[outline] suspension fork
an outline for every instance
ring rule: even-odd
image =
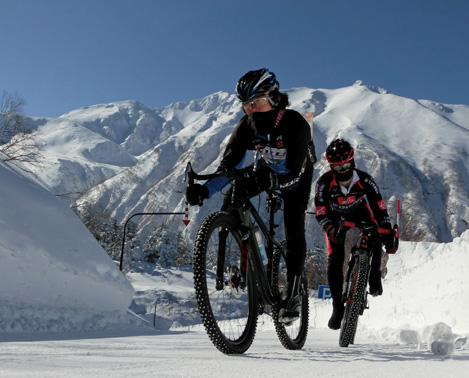
[[[218,241],[219,239],[218,250],[218,255],[216,273],[216,289],[221,291],[224,287],[224,273],[225,265],[224,267],[225,260],[226,242],[229,231],[226,229],[219,230],[219,234]]]
[[[250,230],[251,226],[250,212],[247,208],[242,213],[242,228],[241,226],[242,234],[242,240],[240,262],[240,268],[242,277],[246,280],[247,275],[248,263],[248,259],[250,243],[251,234]]]
[[[353,299],[348,297],[350,286],[353,282],[356,282],[356,276],[352,277],[352,272],[355,264],[358,264],[360,255],[364,253],[368,256],[368,266],[371,260],[371,253],[368,249],[368,243],[370,235],[366,232],[361,232],[357,237],[351,251],[351,257],[348,263],[348,265],[345,282],[346,284],[343,291],[342,296],[342,300],[344,303]],[[358,269],[355,269],[354,274],[357,275],[358,273]],[[369,270],[368,268],[367,279],[368,283]]]
[[[268,201],[269,225],[269,233],[272,238],[267,238],[266,243],[266,250],[268,259],[267,270],[267,278],[269,283],[272,288],[273,286],[273,261],[274,245],[272,241],[275,235],[275,214],[276,210],[277,202],[274,203],[276,200],[269,195]]]

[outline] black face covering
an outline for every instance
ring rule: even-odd
[[[353,169],[351,168],[347,170],[342,172],[335,172],[336,177],[339,182],[343,182],[347,181],[352,178],[353,174]]]
[[[278,113],[278,109],[273,109],[266,112],[255,112],[248,116],[248,121],[247,119],[248,124],[257,134],[265,136],[270,133],[270,131],[275,124],[277,117]]]

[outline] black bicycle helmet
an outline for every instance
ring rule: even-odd
[[[279,84],[274,73],[265,68],[253,71],[250,71],[243,76],[238,82],[236,88],[237,97],[242,101],[247,101],[259,96],[263,95],[279,88]]]
[[[342,139],[336,139],[327,147],[326,152],[326,159],[330,165],[338,165],[353,161],[354,156],[354,150],[352,146],[346,141]]]

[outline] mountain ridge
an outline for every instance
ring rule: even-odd
[[[49,136],[44,148],[45,154],[57,164],[49,168],[46,175],[53,192],[78,191],[82,193],[78,203],[99,204],[122,224],[134,212],[179,211],[184,208],[184,166],[190,161],[196,171],[215,171],[230,134],[243,114],[236,96],[227,92],[218,92],[200,99],[174,103],[162,108],[151,109],[136,101],[124,101],[78,109],[55,119],[47,119],[37,130]],[[397,199],[401,199],[403,210],[401,217],[404,233],[408,240],[436,241],[449,241],[463,232],[469,223],[469,197],[466,189],[469,185],[469,164],[467,160],[469,141],[469,106],[441,104],[428,100],[417,100],[395,95],[381,88],[365,85],[360,80],[351,86],[335,89],[315,89],[303,87],[286,90],[290,98],[291,108],[303,113],[314,112],[313,136],[319,160],[315,169],[314,182],[328,167],[322,156],[328,143],[337,136],[346,139],[356,148],[357,167],[371,173],[381,189],[393,215]],[[191,238],[202,218],[206,213],[220,209],[221,199],[217,195],[201,208],[190,208],[193,221],[185,231]],[[324,238],[311,216],[306,225],[313,232],[309,244]],[[151,232],[150,221],[141,219],[139,229],[144,233]],[[63,151],[58,151],[62,141],[70,146]],[[311,201],[309,212],[315,212]]]

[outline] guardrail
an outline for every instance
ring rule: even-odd
[[[186,213],[182,212],[158,212],[154,213],[136,213],[130,216],[126,221],[124,225],[124,228],[122,242],[122,247],[121,252],[119,269],[122,271],[123,265],[124,250],[125,246],[126,233],[126,229],[129,222],[133,217],[138,216],[144,216],[165,215],[186,215],[187,217],[187,211]],[[182,221],[187,225],[190,222],[187,220]]]

